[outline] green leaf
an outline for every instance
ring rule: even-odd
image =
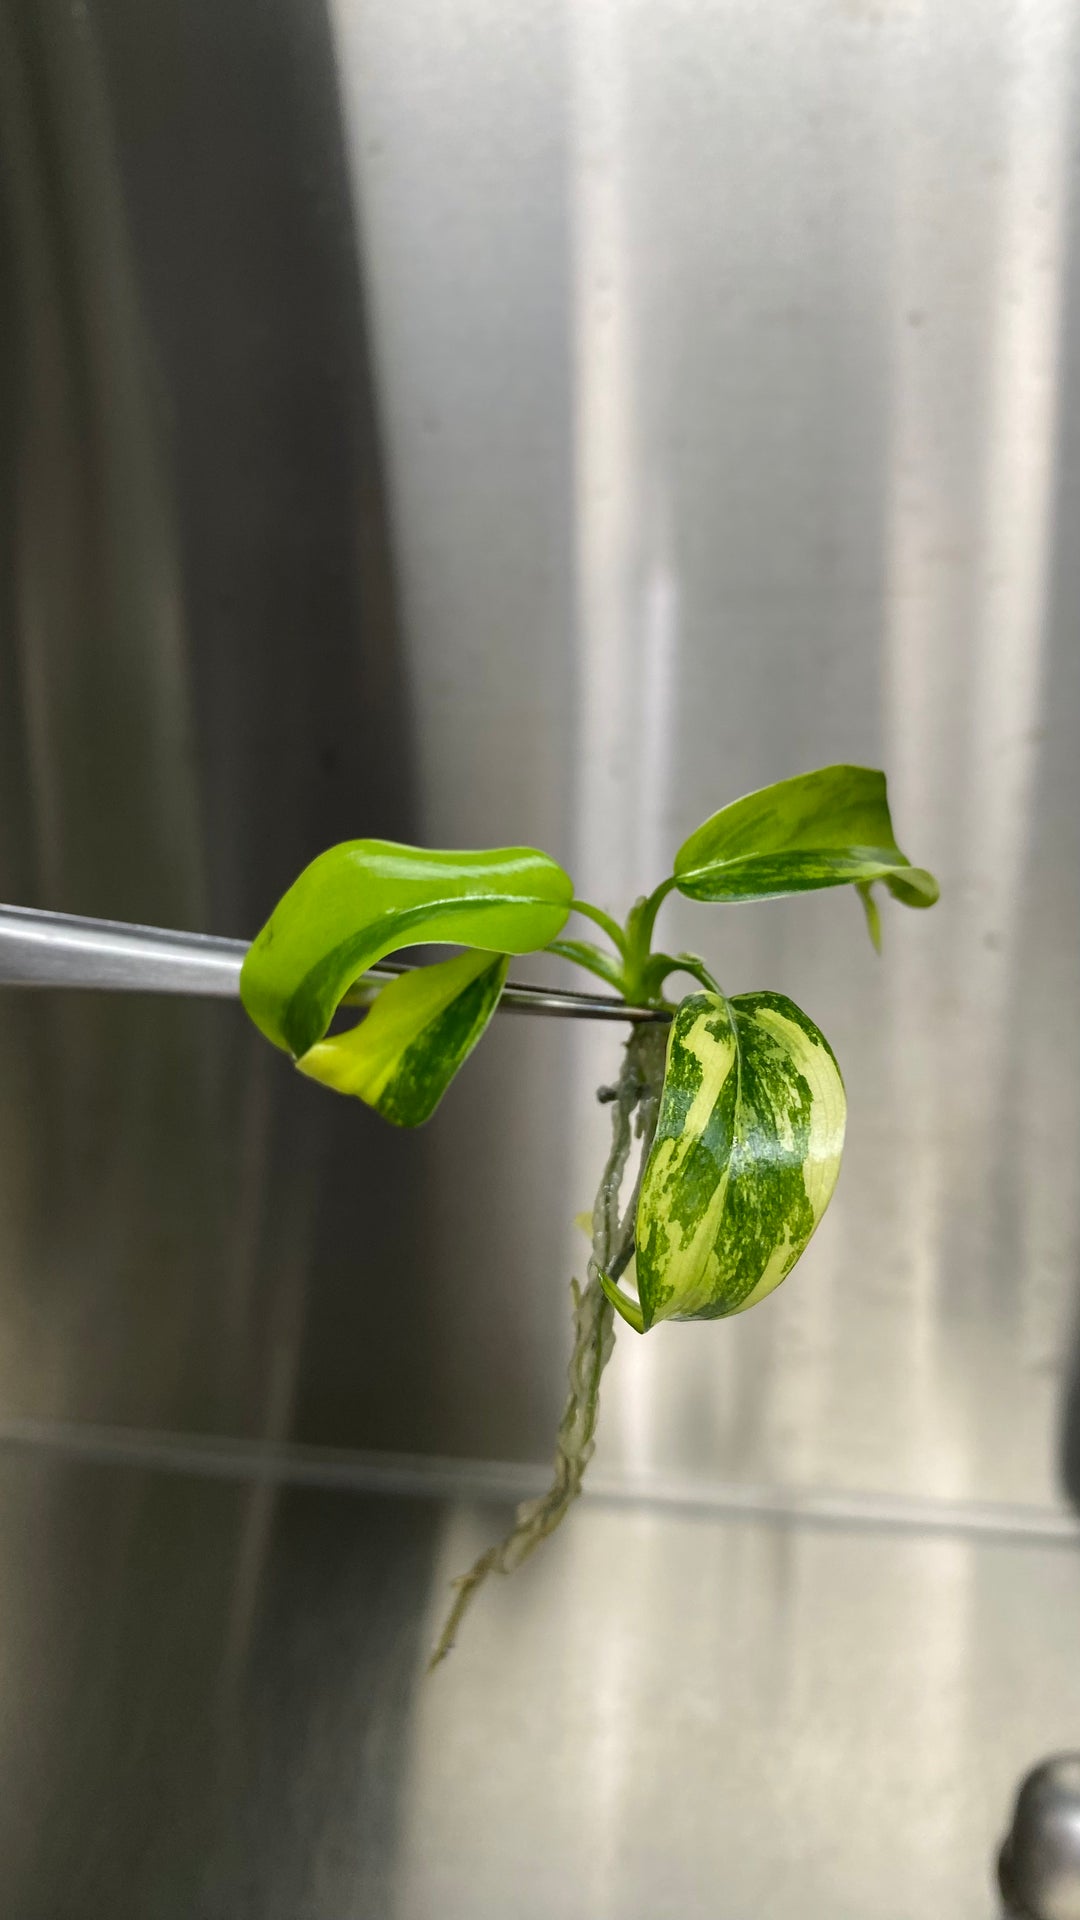
[[[887,801],[885,775],[876,770],[840,765],[797,776],[737,800],[710,818],[679,848],[674,867],[675,884],[684,895],[700,901],[733,901],[774,897],[843,884],[884,880],[894,896],[908,906],[929,907],[938,899],[939,887],[929,871],[913,867],[896,844]]]
[[[863,905],[869,936],[876,952],[880,955],[882,951],[882,932],[879,908],[873,894],[872,882],[860,881],[856,883],[856,890]]]
[[[843,1142],[846,1106],[842,1080],[829,1044],[805,1014],[781,994],[757,993],[731,999],[708,992],[692,995],[681,1003],[672,1025],[657,1131],[643,1178],[637,1217],[636,1268],[643,1331],[662,1318],[696,1319],[728,1316],[754,1304],[777,1286],[799,1258],[823,1214],[836,1184]]]
[[[685,972],[710,991],[717,992],[721,990],[700,956],[690,953],[672,955],[660,952],[651,955],[646,965],[644,979],[647,990],[650,994],[658,993],[662,985],[673,972]]]
[[[602,1268],[597,1267],[596,1272],[602,1291],[622,1318],[635,1332],[642,1334],[647,1330],[643,1310],[638,1300],[625,1292]],[[632,1257],[625,1271],[624,1278],[636,1291],[636,1263]]]
[[[335,846],[312,861],[290,888],[248,951],[241,974],[241,998],[250,1017],[270,1040],[299,1058],[323,1037],[344,994],[367,968],[392,951],[419,944],[444,943],[510,955],[544,947],[557,935],[568,917],[573,889],[568,875],[546,854],[526,847],[469,852],[433,851],[374,840],[358,840]]]
[[[296,1062],[300,1071],[337,1091],[356,1096],[398,1126],[417,1127],[431,1116],[454,1076],[483,1033],[496,1008],[508,970],[508,956],[482,953],[464,953],[444,962],[416,968],[383,988],[366,1017],[354,1028],[318,1042]]]

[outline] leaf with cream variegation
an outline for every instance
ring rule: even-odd
[[[636,1225],[636,1275],[639,1309],[607,1281],[606,1294],[642,1332],[664,1318],[706,1319],[739,1313],[771,1293],[794,1266],[818,1224],[835,1187],[843,1144],[846,1104],[840,1071],[825,1037],[792,1001],[774,992],[734,997],[702,992],[684,999],[673,1020],[655,1138],[642,1181]]]
[[[885,776],[878,770],[838,764],[791,778],[743,797],[720,810],[692,834],[679,850],[674,863],[674,885],[689,898],[712,902],[763,899],[833,886],[882,880],[897,899],[912,907],[929,907],[938,899],[938,883],[928,871],[912,866],[896,844],[888,805]]]
[[[939,895],[932,873],[911,864],[896,842],[882,772],[838,764],[783,781],[724,806],[683,843],[670,873],[617,921],[606,906],[574,897],[570,878],[552,858],[529,847],[458,853],[363,839],[332,847],[301,872],[249,949],[241,974],[242,1002],[256,1025],[313,1080],[361,1100],[397,1126],[416,1127],[430,1116],[502,1002],[510,956],[539,949],[600,979],[609,992],[566,1000],[518,991],[515,1004],[627,1019],[630,1028],[617,1077],[596,1091],[611,1115],[610,1147],[591,1211],[578,1217],[591,1241],[585,1281],[572,1281],[573,1340],[550,1485],[518,1508],[513,1525],[459,1580],[432,1662],[446,1654],[473,1597],[490,1574],[515,1570],[560,1524],[580,1491],[596,1438],[601,1378],[614,1344],[614,1309],[640,1333],[664,1319],[708,1319],[739,1314],[776,1289],[803,1253],[833,1195],[843,1146],[846,1106],[837,1060],[817,1027],[785,996],[764,992],[724,997],[706,956],[654,947],[658,914],[674,890],[698,902],[748,901],[850,884],[858,891],[874,946],[881,946],[878,886],[909,907],[929,907]],[[470,951],[404,972],[377,994],[367,971],[389,953],[433,943]],[[368,1016],[347,1031],[330,1032],[337,1008],[370,1001]],[[680,972],[696,983],[695,991],[674,1008],[665,987]],[[591,923],[589,940],[563,933],[571,912]]]
[[[337,1091],[358,1097],[395,1125],[414,1128],[430,1118],[450,1083],[485,1030],[497,1006],[507,973],[508,957],[480,952],[466,954],[408,972],[382,989],[366,1017],[355,1027],[320,1041],[296,1062],[300,1072]]]

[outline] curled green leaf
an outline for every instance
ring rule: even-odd
[[[597,1268],[597,1276],[602,1291],[623,1320],[639,1334],[643,1334],[647,1329],[642,1307],[639,1300],[626,1292],[612,1277],[601,1268]],[[632,1259],[625,1272],[624,1278],[636,1292],[636,1264]]]
[[[882,932],[879,908],[873,893],[873,883],[859,880],[856,884],[856,890],[859,896],[864,910],[869,937],[876,953],[882,954]]]
[[[845,884],[883,880],[896,898],[909,906],[928,907],[938,899],[938,883],[928,871],[912,866],[896,844],[888,806],[885,776],[880,771],[838,764],[778,783],[735,801],[711,817],[680,848],[674,864],[674,883],[684,895],[702,901],[731,901],[768,898]]]
[[[819,1222],[835,1187],[843,1144],[846,1107],[842,1078],[831,1050],[817,1027],[786,996],[761,992],[730,999],[706,991],[684,999],[672,1023],[657,1130],[642,1182],[637,1214],[636,1275],[639,1306],[602,1278],[606,1294],[641,1332],[663,1318],[692,1319],[722,1317],[743,1311],[773,1290],[794,1266]]]
[[[509,964],[507,956],[472,952],[406,973],[382,989],[366,1017],[356,1027],[320,1041],[296,1062],[300,1071],[334,1090],[359,1098],[397,1126],[415,1127],[427,1120],[489,1023],[499,1000]]]
[[[318,856],[293,883],[248,951],[241,974],[241,998],[250,1017],[269,1039],[299,1059],[324,1037],[339,1002],[361,974],[383,956],[407,946],[436,943],[473,947],[490,953],[517,954],[544,947],[556,937],[568,917],[573,890],[569,876],[546,854],[526,847],[477,851],[432,851],[377,840],[345,842]]]

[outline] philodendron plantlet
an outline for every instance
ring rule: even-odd
[[[554,860],[537,850],[430,851],[378,840],[348,841],[321,854],[296,880],[248,951],[240,981],[244,1004],[253,1021],[308,1076],[363,1101],[397,1126],[426,1122],[490,1021],[500,999],[511,956],[544,949],[589,970],[632,1007],[657,1010],[668,1018],[632,1025],[615,1085],[598,1090],[612,1110],[612,1141],[591,1217],[591,1252],[584,1284],[573,1281],[574,1343],[551,1488],[520,1507],[514,1528],[461,1578],[432,1663],[446,1654],[473,1593],[491,1571],[510,1572],[557,1526],[578,1493],[594,1446],[601,1374],[613,1347],[616,1314],[642,1335],[663,1319],[715,1319],[741,1312],[769,1294],[793,1268],[824,1213],[836,1184],[844,1136],[845,1094],[839,1069],[825,1036],[789,998],[767,990],[727,996],[698,955],[654,950],[657,911],[672,890],[702,903],[746,902],[847,884],[859,890],[874,946],[881,946],[875,882],[906,906],[928,907],[939,897],[934,877],[909,863],[895,842],[882,773],[842,764],[792,778],[731,803],[706,821],[678,850],[671,873],[619,923],[601,908],[575,898],[571,879]],[[328,1033],[335,1013],[370,966],[399,949],[434,942],[466,949],[446,961],[415,968],[380,988],[365,1017],[347,1031]],[[592,921],[608,945],[560,936],[571,912]],[[680,973],[697,983],[690,995],[674,1002],[664,989]],[[622,1196],[636,1136],[639,1159],[628,1198]]]

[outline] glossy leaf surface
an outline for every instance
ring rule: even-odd
[[[389,953],[417,944],[448,943],[509,955],[544,947],[557,935],[568,917],[573,889],[569,877],[547,854],[524,847],[469,852],[433,851],[381,841],[348,841],[325,852],[308,866],[285,895],[247,953],[241,975],[241,995],[248,1014],[270,1040],[299,1058],[322,1039],[343,996],[364,970]]]
[[[938,897],[939,887],[930,872],[912,866],[896,844],[888,806],[885,777],[877,770],[839,765],[795,777],[737,800],[710,818],[680,848],[674,864],[675,884],[683,894],[701,901],[731,901],[767,898],[844,884],[883,880],[895,897],[910,906],[930,907]]]
[[[497,1006],[509,965],[507,956],[472,952],[404,974],[382,989],[367,1016],[356,1027],[320,1041],[296,1062],[300,1071],[339,1092],[356,1096],[397,1126],[415,1127],[427,1120],[484,1031]]]
[[[683,1000],[672,1024],[657,1131],[643,1179],[637,1215],[636,1274],[640,1311],[609,1286],[605,1289],[631,1322],[646,1331],[656,1320],[724,1317],[745,1310],[772,1291],[793,1267],[820,1221],[835,1187],[843,1143],[846,1107],[843,1084],[834,1056],[820,1031],[789,999],[776,993],[756,993],[731,999],[704,991]]]

